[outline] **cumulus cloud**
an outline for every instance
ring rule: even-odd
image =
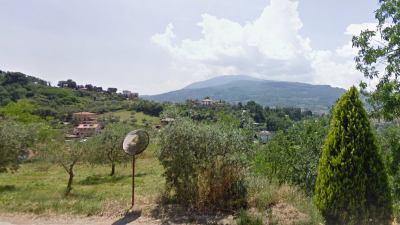
[[[168,24],[164,32],[152,36],[151,40],[156,44],[167,51],[173,58],[172,68],[185,76],[176,79],[198,80],[224,74],[247,74],[266,79],[296,81],[311,83],[324,84],[347,88],[362,79],[362,75],[354,69],[355,67],[353,59],[357,51],[352,47],[350,42],[333,50],[320,50],[312,49],[310,44],[311,40],[306,37],[302,37],[299,32],[303,25],[298,12],[298,0],[271,0],[259,17],[245,24],[241,24],[224,18],[220,18],[207,14],[202,14],[202,19],[197,25],[201,27],[203,37],[197,40],[185,39],[178,39],[175,33],[173,24]],[[354,35],[365,29],[373,27],[375,24],[351,24],[343,35]]]

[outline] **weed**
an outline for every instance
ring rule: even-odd
[[[262,225],[262,219],[258,217],[254,216],[243,210],[240,211],[239,216],[237,224],[240,225]]]

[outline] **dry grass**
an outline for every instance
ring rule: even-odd
[[[265,178],[261,177],[253,177],[248,179],[248,184],[249,188],[248,193],[249,205],[258,209],[259,212],[262,212],[264,218],[268,218],[270,224],[294,225],[295,224],[315,224],[317,225],[323,222],[323,218],[312,203],[312,200],[296,187],[285,184],[279,185],[274,182],[271,182]]]

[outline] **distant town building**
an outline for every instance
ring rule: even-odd
[[[79,137],[84,137],[92,135],[100,131],[101,127],[100,124],[97,123],[96,118],[96,113],[88,112],[75,112],[77,113],[73,113],[73,120],[77,121],[79,124],[73,130],[72,134],[66,134],[65,137],[67,139],[71,139]]]
[[[128,90],[123,90],[122,93],[122,95],[128,99],[138,99],[139,95],[138,93],[135,93]]]
[[[210,106],[214,104],[214,101],[208,98],[206,98],[202,100],[201,103],[203,106]]]
[[[73,118],[73,119],[80,122],[81,123],[92,123],[96,121],[96,113],[88,112],[77,112],[72,114]]]
[[[93,124],[79,124],[74,130],[73,134],[81,137],[84,136],[89,136],[99,132],[101,128],[99,124],[95,123]]]
[[[259,134],[260,141],[262,144],[266,144],[271,138],[272,137],[272,133],[270,131],[262,130],[264,131],[260,131]]]

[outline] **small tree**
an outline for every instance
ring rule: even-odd
[[[74,168],[78,162],[83,156],[86,151],[87,145],[84,140],[76,141],[65,141],[61,135],[59,135],[53,139],[44,146],[41,152],[41,156],[45,159],[58,164],[65,170],[68,175],[68,181],[67,186],[65,192],[65,196],[69,195],[72,189],[73,180],[74,176]]]
[[[31,146],[34,142],[35,136],[34,132],[34,127],[26,125],[22,125],[12,121],[5,120],[0,122],[0,172],[6,172],[10,170],[12,171],[17,169],[22,160],[22,158],[26,153],[27,147]]]
[[[360,99],[357,88],[353,87],[341,97],[337,103],[334,110],[328,135],[323,146],[322,155],[318,167],[315,194],[315,203],[325,217],[328,224],[390,224],[392,219],[392,213],[391,196],[389,186],[388,179],[378,145],[367,114]]]
[[[90,157],[88,157],[88,161],[95,164],[100,163],[110,163],[111,169],[110,176],[113,176],[115,173],[115,169],[116,163],[125,161],[130,158],[122,151],[122,143],[126,134],[130,131],[130,126],[120,123],[116,123],[112,124],[109,124],[102,132],[91,139],[88,144],[90,149]]]

